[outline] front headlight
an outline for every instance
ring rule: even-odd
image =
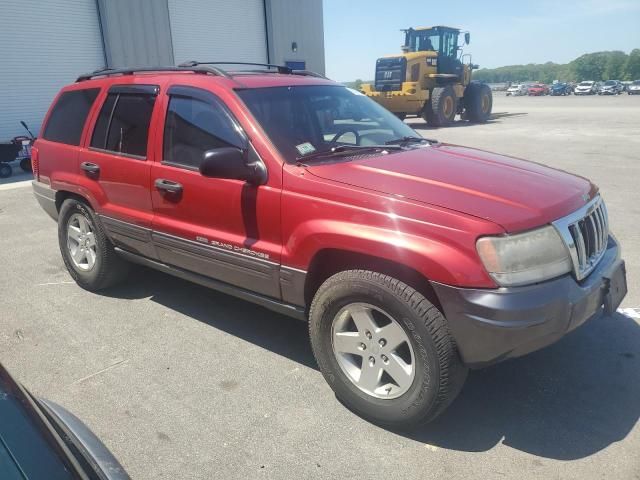
[[[539,282],[559,276],[571,271],[572,267],[569,253],[556,229],[550,225],[545,227],[519,234],[501,236],[497,237],[481,237],[476,244],[478,253],[485,267],[493,279],[501,286],[519,286]]]

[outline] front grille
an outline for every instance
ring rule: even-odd
[[[381,58],[376,61],[375,82],[375,89],[378,91],[398,91],[402,89],[402,84],[406,78],[406,57],[393,57],[391,58]]]
[[[607,246],[609,234],[607,210],[603,200],[598,196],[577,212],[555,222],[554,224],[564,239],[571,255],[575,275],[578,280],[585,278],[596,266],[603,256]]]

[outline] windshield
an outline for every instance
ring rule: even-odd
[[[589,81],[585,81],[580,83],[580,86],[592,86],[594,82]]]
[[[609,86],[616,85],[616,82],[614,81],[609,80],[604,83],[605,86]]]
[[[365,146],[383,145],[388,141],[406,137],[417,137],[421,136],[401,121],[394,115],[359,92],[339,85],[320,86],[272,87],[241,90],[236,91],[288,163],[292,163],[301,158],[315,153],[328,151],[337,146]]]
[[[634,85],[640,85],[640,80],[637,80],[632,83]]]

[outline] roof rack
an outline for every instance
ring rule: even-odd
[[[166,66],[150,67],[146,66],[140,67],[131,67],[114,69],[110,68],[100,69],[87,74],[80,75],[75,81],[78,82],[89,80],[96,77],[114,75],[130,75],[137,72],[192,72],[202,74],[207,74],[226,77],[230,77],[224,70],[213,67],[193,65],[194,66],[179,65],[181,66]]]
[[[194,67],[202,65],[231,65],[254,66],[266,67],[276,69],[278,73],[285,74],[291,74],[293,70],[289,67],[280,65],[264,63],[240,62],[201,62],[193,60],[191,61],[187,61],[180,64],[179,63],[179,67],[189,68],[190,67]]]
[[[287,74],[294,75],[309,76],[326,79],[323,75],[307,70],[294,70],[286,66],[260,63],[240,62],[206,62],[188,61],[176,66],[163,66],[151,67],[145,66],[137,67],[115,68],[107,68],[96,70],[90,73],[84,74],[77,77],[76,82],[80,82],[103,76],[116,75],[131,75],[138,72],[190,72],[202,74],[207,74],[231,78],[233,73],[264,73],[269,71],[261,70],[246,70],[238,72],[228,72],[216,65],[231,65],[254,66],[266,67],[271,69],[275,69],[279,74]]]
[[[326,79],[328,78],[313,71],[303,70],[295,70],[290,67],[281,65],[265,63],[241,62],[201,62],[193,60],[181,63],[178,67],[191,68],[203,65],[230,65],[253,66],[265,67],[276,70],[280,74],[288,74],[305,76],[309,76]],[[231,72],[236,74],[243,73],[266,73],[262,70],[245,70],[237,72]],[[224,70],[221,70],[228,74],[232,73]]]

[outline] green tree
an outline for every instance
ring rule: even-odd
[[[619,80],[623,78],[625,74],[625,67],[627,63],[628,55],[623,52],[619,51],[614,51],[609,53],[607,57],[607,62],[605,72],[603,79],[608,80],[612,79],[615,80]]]
[[[640,79],[640,49],[636,48],[637,49],[632,50],[627,58],[627,61],[624,69],[625,71],[624,78],[627,80],[635,80]]]

